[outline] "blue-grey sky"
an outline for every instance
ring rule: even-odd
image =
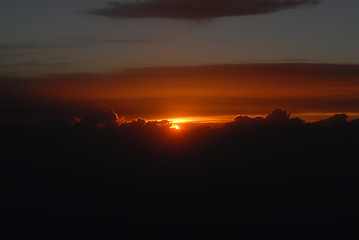
[[[125,4],[116,6],[108,5],[109,0],[83,0],[69,1],[47,0],[0,0],[0,76],[33,76],[57,73],[92,72],[110,72],[128,68],[155,66],[173,66],[236,63],[249,62],[309,62],[359,64],[359,0],[323,0],[318,4],[279,8],[274,11],[250,12],[246,14],[240,12],[224,17],[215,15],[211,17],[199,15],[198,19],[192,19],[197,13],[192,11],[190,15],[179,14],[176,18],[171,18],[171,11],[161,7],[164,1],[158,0],[157,10],[149,9],[149,13],[127,11],[124,15],[120,10],[126,7],[131,1],[127,0]],[[163,10],[169,16],[162,16],[158,9]],[[136,1],[140,4],[147,1]],[[207,1],[195,0],[200,3]],[[232,2],[229,0],[217,2]]]

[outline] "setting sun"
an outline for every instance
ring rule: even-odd
[[[171,129],[180,130],[180,127],[177,125],[173,125],[172,124]]]
[[[5,167],[5,187],[0,193],[6,205],[0,213],[6,224],[0,231],[3,239],[68,239],[77,236],[87,239],[115,239],[136,234],[140,239],[150,235],[193,235],[198,232],[204,237],[218,235],[232,235],[238,239],[302,239],[315,236],[319,239],[352,239],[358,231],[359,201],[353,196],[358,189],[359,103],[359,0],[114,0],[61,1],[47,0],[0,0],[0,75],[0,122],[1,162]]]

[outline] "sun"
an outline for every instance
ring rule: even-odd
[[[174,124],[170,127],[171,129],[180,130],[180,127],[178,125],[174,125]]]

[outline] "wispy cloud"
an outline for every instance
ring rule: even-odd
[[[69,62],[37,62],[33,61],[35,62],[15,62],[3,64],[0,64],[0,78],[1,80],[1,76],[13,77],[17,77],[29,75],[38,75],[36,76],[43,74],[47,71],[54,71],[55,69],[59,69],[72,64]]]
[[[65,62],[48,63],[31,62],[23,62],[25,63],[20,63],[4,64],[0,64],[0,67],[17,67],[38,66],[59,66],[68,65],[71,63]]]
[[[0,43],[0,50],[25,50],[58,49],[68,49],[75,48],[84,47],[102,44],[133,44],[150,43],[163,41],[167,41],[170,39],[161,39],[139,38],[103,38],[105,39],[97,38],[62,38],[61,41],[55,41],[55,43],[51,44],[39,42],[34,42],[12,43]]]
[[[150,43],[162,41],[161,40],[145,38],[116,38],[102,39],[90,38],[88,39],[72,39],[74,42],[74,44],[77,44],[81,46],[89,46],[103,44],[133,44]]]
[[[140,19],[141,18],[158,18],[175,19],[198,20],[210,19],[222,17],[265,14],[298,7],[309,7],[320,3],[320,0],[222,0],[218,1],[198,0],[142,0],[144,1],[128,2],[110,2],[107,7],[97,9],[87,10],[87,14],[123,19],[130,18]]]
[[[49,44],[41,43],[34,43],[30,42],[32,43],[14,43],[8,44],[4,43],[0,43],[0,50],[29,50],[36,49],[34,50],[41,49],[49,49],[64,48],[64,46],[53,45]]]

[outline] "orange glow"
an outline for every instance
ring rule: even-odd
[[[197,123],[221,123],[228,122],[232,120],[233,120],[233,115],[225,115],[223,116],[198,116],[186,117],[171,119],[169,119],[169,121],[175,124]]]
[[[281,108],[298,115],[307,114],[304,119],[322,119],[311,113],[351,112],[357,114],[359,110],[358,103],[359,83],[359,65],[351,65],[299,63],[289,64],[236,64],[174,67],[156,67],[127,69],[120,72],[91,74],[64,74],[18,81],[12,81],[5,84],[5,88],[0,88],[7,97],[17,99],[18,97],[43,102],[69,106],[73,109],[84,108],[113,109],[123,116],[134,118],[139,114],[147,119],[168,119],[174,124],[178,124],[181,129],[185,129],[191,124],[209,123],[216,124],[231,121],[236,114],[252,115],[265,115],[274,109]]]
[[[158,108],[171,106],[174,102],[185,107],[194,106],[198,103],[208,106],[210,98],[219,99],[226,98],[263,99],[294,98],[298,99],[305,98],[313,99],[324,98],[331,98],[335,99],[339,97],[346,98],[358,95],[359,87],[357,83],[359,75],[359,65],[297,64],[234,64],[230,65],[198,66],[194,67],[187,66],[181,67],[159,67],[139,69],[129,69],[121,73],[93,74],[67,74],[31,81],[22,82],[20,88],[14,85],[13,94],[53,99],[82,100],[114,100],[118,99],[122,101],[128,100],[144,99],[154,101],[153,99],[161,99]],[[295,100],[299,105],[301,101]],[[206,107],[201,105],[201,109]]]
[[[184,123],[189,121],[190,120],[180,119],[171,119],[173,120],[169,120],[173,123]]]
[[[173,125],[172,124],[171,129],[180,130],[180,127],[177,125]]]

